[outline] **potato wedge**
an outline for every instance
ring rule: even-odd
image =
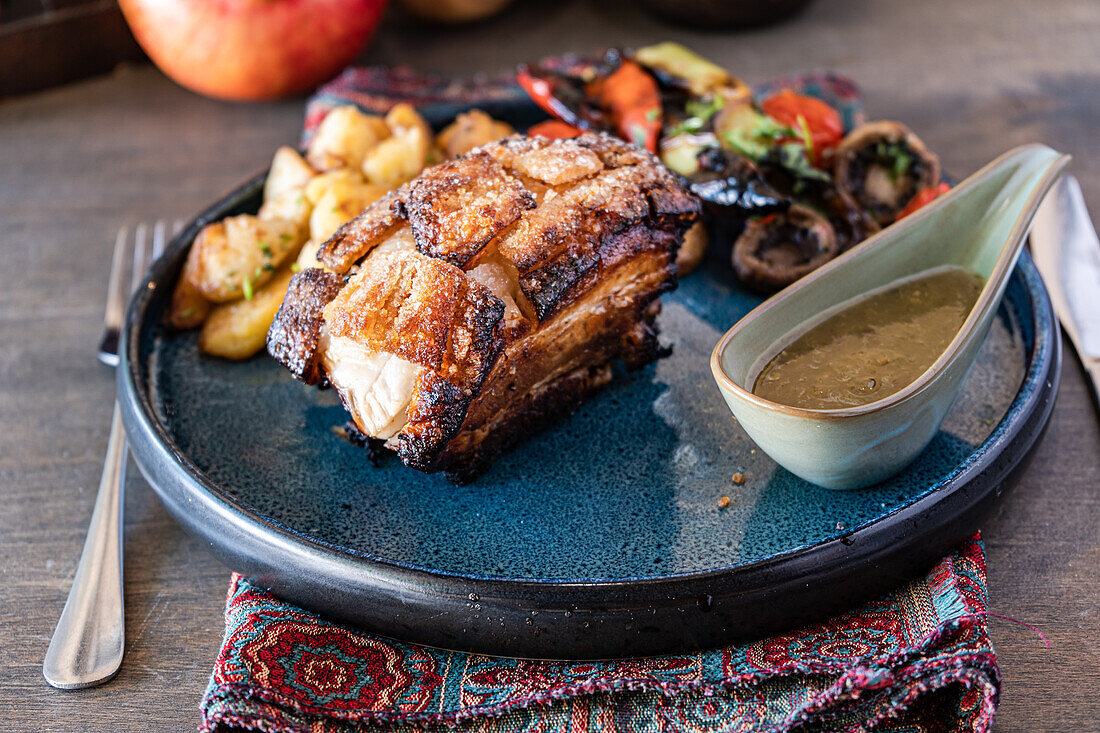
[[[358,215],[369,205],[387,193],[387,189],[379,186],[363,183],[335,182],[325,190],[324,194],[318,199],[311,213],[309,224],[310,239],[316,242],[325,242],[344,223]]]
[[[412,179],[424,169],[432,142],[431,129],[411,105],[402,103],[394,106],[384,119],[392,132],[392,136],[382,141],[365,155],[362,165],[362,170],[369,183],[393,189]]]
[[[290,191],[303,188],[316,173],[306,162],[296,150],[287,146],[282,146],[276,152],[272,161],[268,176],[265,182],[263,197],[265,202],[281,197]]]
[[[447,158],[454,158],[484,144],[495,141],[512,134],[515,130],[506,123],[495,120],[488,114],[478,109],[473,109],[456,116],[455,120],[436,136],[436,144],[444,153]]]
[[[388,125],[380,125],[371,121],[371,116],[365,114],[352,105],[336,107],[325,116],[309,146],[306,157],[309,164],[319,171],[328,171],[345,167],[359,169],[367,152],[390,134]]]
[[[295,255],[305,239],[295,222],[281,220],[263,220],[251,215],[239,215],[205,226],[192,245],[196,262],[195,267],[186,273],[189,281],[206,299],[216,302],[224,302],[242,297],[246,298],[269,281],[280,264]]]
[[[198,266],[198,249],[192,246],[182,272],[176,284],[165,320],[166,324],[171,328],[179,330],[188,330],[199,326],[205,319],[211,308],[211,303],[193,286],[191,274]]]
[[[220,304],[213,308],[204,322],[199,338],[199,349],[206,353],[232,360],[241,360],[249,358],[264,348],[268,329],[287,291],[292,273],[289,268],[283,268],[271,281],[254,293],[252,299]]]

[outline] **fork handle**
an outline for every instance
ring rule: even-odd
[[[62,689],[74,689],[96,685],[113,677],[121,665],[124,645],[124,613],[122,571],[122,504],[126,464],[127,442],[117,401],[114,408],[106,457],[98,493],[82,553],[71,589],[44,660],[43,673],[49,684]]]

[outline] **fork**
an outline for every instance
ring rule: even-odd
[[[43,674],[49,684],[60,689],[77,689],[101,684],[115,676],[121,664],[124,647],[124,611],[122,569],[122,509],[126,470],[127,442],[116,399],[101,480],[84,545],[72,586],[44,659]],[[115,244],[109,280],[103,333],[97,350],[100,361],[115,367],[118,363],[119,335],[128,296],[142,281],[151,256],[154,261],[164,249],[168,226],[163,220],[152,225],[152,243],[149,247],[149,226],[141,223],[135,227],[132,248],[128,247],[129,234],[126,228],[120,229]],[[123,285],[128,248],[132,250],[130,287]],[[172,230],[181,228],[177,221]]]

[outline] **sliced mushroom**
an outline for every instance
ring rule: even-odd
[[[848,134],[837,147],[835,161],[836,184],[841,193],[848,195],[880,225],[885,226],[894,221],[905,206],[919,191],[940,182],[941,171],[938,157],[929,151],[922,141],[903,124],[891,121],[877,121],[861,125]]]
[[[828,218],[835,231],[839,252],[844,252],[881,230],[880,224],[847,193],[843,193],[831,186],[820,195],[820,205],[827,213]]]
[[[834,229],[825,217],[809,207],[794,204],[785,212],[750,221],[734,245],[732,259],[734,270],[744,283],[756,290],[769,293],[784,288],[838,255],[839,247]]]

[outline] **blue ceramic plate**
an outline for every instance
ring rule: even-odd
[[[333,433],[348,419],[333,393],[304,387],[267,356],[235,364],[199,355],[194,334],[170,334],[160,326],[172,286],[191,240],[205,222],[258,207],[262,175],[207,211],[177,238],[130,307],[119,379],[125,420],[137,460],[170,511],[231,567],[306,608],[394,637],[445,647],[516,656],[588,658],[684,650],[769,634],[857,602],[917,572],[973,531],[1043,431],[1056,393],[1060,348],[1048,298],[1027,254],[1020,261],[989,337],[960,397],[933,443],[902,475],[863,491],[835,492],[810,485],[775,465],[732,419],[708,370],[710,350],[728,327],[761,301],[738,286],[727,263],[728,247],[712,246],[708,262],[665,299],[659,325],[673,355],[637,373],[624,373],[570,418],[505,455],[474,483],[461,487],[405,467],[390,454],[373,467],[366,453]]]

